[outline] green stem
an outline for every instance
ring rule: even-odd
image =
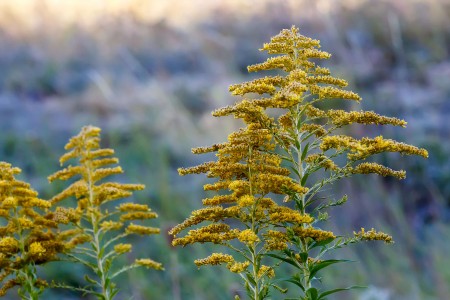
[[[257,275],[258,270],[257,269],[257,257],[256,250],[253,244],[249,248],[251,255],[252,270],[252,274],[255,284],[253,291],[254,293],[254,300],[259,300],[259,287]],[[252,160],[252,149],[253,148],[249,147],[248,176],[249,183],[250,187],[250,193],[253,197],[252,178],[251,165],[250,161]],[[256,225],[255,214],[257,203],[254,203],[252,208],[251,219],[251,229],[254,233],[256,230]]]
[[[112,300],[110,280],[104,266],[103,261],[103,248],[101,244],[100,232],[99,225],[99,218],[96,213],[96,207],[94,201],[94,196],[92,174],[92,168],[88,160],[86,164],[86,168],[88,177],[89,201],[89,206],[88,211],[90,215],[90,222],[92,226],[92,234],[93,240],[90,242],[94,249],[97,262],[96,272],[100,278],[101,287],[102,289],[103,300]]]

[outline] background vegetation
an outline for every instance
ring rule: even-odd
[[[111,0],[107,1],[45,0],[0,1],[0,160],[9,162],[23,169],[22,179],[29,181],[47,199],[59,191],[57,186],[50,187],[45,178],[58,169],[58,159],[68,138],[78,132],[82,125],[90,124],[103,127],[103,146],[115,148],[126,175],[118,180],[147,184],[147,189],[135,195],[159,212],[162,232],[184,219],[194,209],[201,207],[203,176],[178,177],[176,168],[194,165],[206,158],[190,155],[190,148],[225,140],[227,133],[241,125],[231,118],[216,120],[209,114],[212,109],[235,102],[228,92],[228,85],[249,79],[245,66],[264,60],[257,49],[273,35],[293,24],[298,25],[304,34],[321,40],[323,49],[333,54],[326,66],[350,82],[351,88],[363,97],[362,108],[406,119],[409,124],[401,133],[392,128],[354,127],[356,135],[384,135],[429,149],[430,157],[427,161],[413,157],[381,157],[389,166],[407,169],[407,179],[400,181],[369,176],[343,181],[329,193],[349,194],[349,202],[338,210],[331,222],[338,232],[350,233],[356,228],[374,226],[393,235],[396,242],[393,246],[366,244],[340,252],[342,258],[354,259],[358,262],[337,267],[323,278],[330,287],[351,284],[371,284],[368,290],[341,294],[342,299],[446,299],[450,291],[450,187],[447,183],[450,179],[450,6],[447,0],[376,0],[258,1],[230,0],[224,1],[178,0]],[[235,292],[243,290],[227,272],[211,267],[198,270],[192,261],[209,253],[204,247],[172,248],[168,237],[164,233],[149,244],[141,244],[133,253],[138,256],[150,256],[164,263],[167,272],[136,270],[123,276],[123,297],[131,294],[133,299],[230,299]],[[51,278],[64,278],[74,284],[81,281],[84,270],[67,265],[62,268],[53,266],[44,276]],[[45,299],[77,299],[78,295],[69,294],[63,291],[48,291]]]

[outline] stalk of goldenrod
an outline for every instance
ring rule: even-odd
[[[352,237],[338,237],[331,231],[323,230],[321,223],[328,218],[327,208],[346,203],[346,195],[337,200],[332,199],[323,191],[330,185],[343,178],[358,174],[374,174],[404,178],[405,171],[392,169],[372,161],[372,156],[385,152],[397,152],[401,154],[428,156],[427,150],[378,136],[373,138],[367,137],[359,139],[334,132],[350,124],[406,126],[406,122],[397,118],[382,116],[370,111],[323,110],[323,102],[343,99],[360,102],[359,94],[344,89],[347,85],[347,81],[332,76],[328,69],[317,65],[316,61],[330,58],[330,53],[319,50],[321,42],[301,35],[295,26],[289,30],[283,30],[260,50],[276,55],[261,63],[248,66],[250,72],[281,70],[283,75],[268,76],[229,86],[233,95],[242,96],[242,100],[233,105],[216,110],[212,114],[218,117],[230,115],[242,120],[245,127],[229,135],[227,142],[193,149],[194,154],[216,152],[217,160],[194,167],[179,170],[180,175],[206,173],[208,177],[217,178],[217,182],[203,186],[208,191],[224,191],[219,194],[203,200],[204,208],[193,212],[189,218],[172,229],[170,233],[175,236],[174,245],[209,242],[229,248],[234,255],[218,253],[196,262],[197,266],[226,264],[231,271],[241,274],[250,299],[265,299],[273,288],[285,292],[272,283],[270,278],[276,276],[276,267],[280,264],[288,264],[294,267],[294,275],[288,279],[301,289],[301,299],[308,300],[322,299],[331,294],[346,289],[322,290],[312,284],[320,270],[342,260],[326,259],[326,255],[331,251],[363,240],[382,240],[390,244],[393,240],[389,235],[373,230],[367,232],[363,229]],[[259,281],[261,269],[267,274],[267,280]],[[177,237],[183,230],[196,226],[184,236]],[[279,201],[275,194],[284,195],[284,201]],[[269,110],[274,110],[279,117],[275,119]],[[238,228],[232,229],[229,224],[237,224]],[[244,261],[237,263],[236,257]],[[237,264],[244,267],[234,268]]]
[[[119,291],[115,281],[117,276],[131,269],[141,266],[161,270],[163,265],[150,259],[137,259],[132,263],[119,268],[117,260],[120,256],[132,250],[132,245],[128,243],[118,243],[130,234],[145,235],[159,234],[159,229],[133,223],[132,221],[141,221],[156,218],[157,214],[146,205],[129,202],[123,202],[111,210],[110,203],[132,196],[133,191],[145,189],[143,185],[137,184],[126,184],[114,182],[105,182],[105,178],[123,172],[120,166],[112,167],[108,166],[118,163],[118,158],[112,157],[114,150],[100,148],[100,129],[92,126],[85,126],[78,135],[72,138],[66,146],[67,153],[60,158],[60,163],[64,164],[67,160],[78,159],[78,165],[70,165],[50,176],[49,180],[67,180],[71,178],[78,179],[66,189],[51,199],[52,203],[56,204],[67,198],[74,198],[78,201],[76,210],[81,218],[74,229],[76,235],[70,240],[69,244],[73,245],[73,249],[67,254],[74,262],[82,264],[93,271],[94,279],[86,274],[85,279],[96,288],[85,287],[81,288],[57,284],[58,287],[64,287],[95,295],[100,299],[111,300]]]

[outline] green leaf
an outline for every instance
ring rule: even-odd
[[[302,291],[305,291],[305,289],[303,285],[300,281],[292,279],[285,279],[284,281],[292,283],[296,285],[301,288]]]
[[[284,289],[274,284],[270,284],[270,286],[274,287],[274,288],[284,294],[289,290],[287,288],[284,288]]]
[[[329,295],[339,292],[353,289],[362,288],[367,288],[363,286],[349,286],[351,287],[343,288],[339,288],[327,291],[320,294],[318,299],[316,300],[320,300]]]
[[[309,288],[306,292],[306,294],[309,298],[309,300],[318,300],[318,290],[316,288],[313,287]]]
[[[112,292],[111,295],[111,299],[113,299],[115,295],[119,292],[119,289],[115,288]]]
[[[314,263],[310,268],[310,278],[311,278],[320,270],[333,264],[344,262],[348,262],[348,260],[326,260],[316,263]]]
[[[95,284],[101,286],[97,281],[91,278],[87,275],[84,275],[84,279],[88,282],[92,284]]]
[[[325,240],[324,240],[313,243],[310,248],[311,249],[318,247],[322,247],[325,246],[330,243],[334,240],[334,238],[330,238]]]
[[[309,173],[307,173],[302,177],[301,181],[301,185],[304,186],[309,176]]]
[[[103,247],[102,246],[99,253],[99,257],[103,257],[105,252],[105,248]]]
[[[302,125],[302,119],[299,115],[298,121],[297,119],[297,124],[296,125],[298,130],[300,130],[300,129]]]
[[[112,260],[113,259],[106,259],[105,261],[104,268],[105,272],[108,272],[111,266]]]
[[[251,275],[247,273],[246,276],[246,277],[248,281],[249,282],[253,285],[255,286],[256,285],[256,281],[254,279]]]
[[[291,166],[288,168],[291,169],[300,179],[301,176],[298,170],[295,168]]]
[[[105,281],[105,286],[107,289],[110,285],[110,278],[106,278]]]
[[[280,260],[284,261],[300,269],[300,268],[296,262],[292,259],[290,258],[284,257],[274,254],[265,254],[268,256],[279,259]]]
[[[309,145],[310,145],[308,142],[302,152],[301,159],[303,161],[307,154],[309,149]]]
[[[300,255],[301,262],[303,263],[307,261],[308,257],[308,253],[306,252],[302,252],[298,255]]]
[[[262,300],[266,298],[268,296],[269,292],[269,288],[266,284],[261,290],[259,296],[260,300]]]

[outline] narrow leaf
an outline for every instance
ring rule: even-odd
[[[284,261],[296,267],[296,268],[300,268],[296,262],[292,259],[284,257],[274,254],[265,254],[268,256],[279,259],[280,260]]]
[[[324,297],[325,297],[332,294],[343,291],[355,289],[360,288],[367,288],[363,286],[349,286],[351,287],[343,288],[339,288],[327,291],[320,294],[318,300],[324,299]]]
[[[307,252],[303,252],[299,254],[300,256],[301,262],[304,263],[308,258],[308,254]]]
[[[309,173],[307,173],[302,177],[301,181],[301,185],[304,186],[309,176]]]
[[[84,278],[87,282],[100,286],[101,286],[101,284],[95,280],[91,278],[87,275],[85,275]]]
[[[305,289],[303,285],[298,281],[293,279],[287,279],[284,281],[292,283],[298,286],[303,290],[301,291],[305,291]]]
[[[301,158],[302,162],[306,156],[308,152],[309,146],[310,145],[308,142],[302,152]]]
[[[311,278],[320,270],[333,264],[344,262],[348,262],[348,260],[325,260],[314,264],[310,269],[310,276]]]
[[[318,292],[316,288],[312,287],[310,288],[306,291],[306,295],[310,296],[309,297],[309,300],[318,300]]]
[[[330,238],[328,239],[316,242],[313,244],[312,244],[310,249],[316,248],[317,247],[321,247],[325,246],[330,243],[334,240],[334,238]]]
[[[285,293],[289,290],[285,288],[282,288],[274,284],[271,284],[271,286],[275,288],[277,290],[284,294]]]
[[[253,277],[252,277],[248,274],[246,274],[246,277],[249,282],[253,285],[254,285],[255,287],[256,283]]]

